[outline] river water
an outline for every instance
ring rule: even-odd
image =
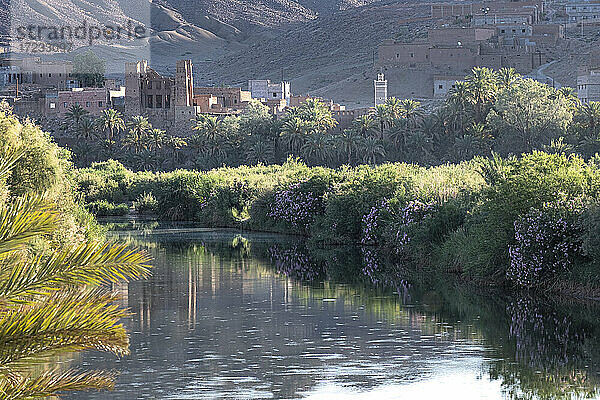
[[[402,279],[399,266],[393,283],[377,275],[376,255],[367,250],[348,248],[316,250],[289,238],[266,235],[179,228],[142,233],[122,232],[121,236],[149,250],[155,259],[152,278],[119,287],[123,304],[131,309],[132,315],[125,323],[131,336],[131,355],[121,358],[92,352],[77,356],[67,364],[77,368],[114,370],[120,374],[114,392],[77,393],[64,398],[78,399],[425,399],[600,398],[600,315],[595,304],[565,303],[525,296],[509,296],[466,288],[447,277],[435,277],[434,281]]]

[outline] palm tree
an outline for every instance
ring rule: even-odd
[[[468,83],[463,81],[458,81],[450,91],[444,107],[448,112],[448,120],[450,121],[451,129],[455,132],[464,132],[465,125],[470,116],[472,108],[471,101],[471,95]]]
[[[386,156],[385,150],[383,145],[379,139],[372,137],[367,137],[362,141],[360,149],[363,156],[363,161],[368,164],[373,165],[377,163],[378,159],[383,158]]]
[[[387,105],[383,104],[378,104],[373,113],[374,117],[379,124],[381,136],[383,137],[386,126],[390,124],[391,120],[389,111]]]
[[[170,154],[172,155],[172,160],[173,166],[177,166],[181,165],[184,156],[184,152],[182,150],[188,146],[187,141],[179,137],[175,136],[172,136],[165,139],[164,144],[168,149]]]
[[[149,258],[143,253],[131,250],[127,246],[90,242],[66,246],[43,257],[25,255],[30,244],[57,229],[61,219],[57,209],[39,197],[15,198],[0,210],[0,395],[2,399],[21,400],[56,396],[58,392],[94,389],[111,389],[114,385],[114,374],[100,371],[81,373],[46,367],[49,357],[84,350],[108,351],[118,355],[128,354],[129,341],[124,326],[118,322],[129,313],[115,304],[118,295],[105,289],[106,285],[129,279],[138,279],[147,276]],[[8,175],[18,155],[0,156],[0,179]]]
[[[417,130],[408,135],[406,142],[406,150],[407,154],[412,161],[418,163],[422,164],[426,164],[431,158],[432,138],[427,135],[423,132]]]
[[[331,146],[329,138],[324,132],[314,132],[307,137],[306,143],[302,146],[301,151],[304,158],[308,161],[312,161],[316,164],[322,164],[331,159]]]
[[[391,97],[387,99],[385,104],[388,110],[389,116],[392,121],[395,120],[400,119],[402,116],[402,110],[401,101],[395,97]]]
[[[474,67],[471,74],[466,77],[467,86],[470,94],[470,97],[475,109],[475,122],[483,122],[487,114],[487,110],[491,102],[495,97],[498,87],[498,78],[494,71],[485,67]]]
[[[208,140],[214,142],[221,133],[221,121],[216,117],[205,114],[198,114],[195,119],[192,119],[193,125],[192,129],[199,132],[203,136]]]
[[[422,120],[423,114],[421,107],[421,103],[410,99],[400,100],[402,118],[406,120],[409,129],[413,129],[417,127],[418,123]]]
[[[66,115],[67,120],[72,121],[75,126],[79,125],[82,119],[83,118],[89,114],[87,110],[85,110],[82,106],[78,104],[73,104],[70,108]]]
[[[501,68],[497,73],[498,81],[501,88],[507,89],[511,87],[517,80],[521,78],[514,68]]]
[[[600,132],[598,130],[600,127],[600,102],[589,102],[582,106],[579,110],[578,117],[580,117],[588,132],[596,134]]]
[[[138,152],[128,155],[128,164],[134,166],[136,170],[141,171],[149,171],[159,167],[160,165],[160,161],[154,154],[150,153],[146,148]]]
[[[573,111],[576,110],[580,105],[581,103],[578,97],[576,92],[573,88],[569,87],[562,87],[556,90],[559,97],[564,98],[568,102],[572,112]]]
[[[127,124],[127,128],[129,129],[129,133],[124,140],[124,147],[130,147],[137,153],[148,147],[148,139],[147,137],[148,131],[152,129],[152,127],[148,119],[142,116],[134,116]]]
[[[86,117],[81,119],[77,125],[76,130],[77,136],[84,139],[89,140],[96,136],[96,129],[97,129],[95,121]]]
[[[370,136],[376,126],[376,122],[371,115],[364,115],[354,120],[352,128],[360,135],[363,137],[367,137]]]
[[[274,153],[274,148],[272,143],[259,136],[248,146],[245,152],[245,161],[250,165],[255,165],[261,163],[266,164],[270,163],[273,159]]]
[[[352,129],[345,129],[341,134],[336,136],[335,139],[336,146],[347,158],[347,164],[352,166],[354,157],[363,139],[356,130]]]
[[[86,141],[80,141],[74,144],[72,149],[73,151],[73,156],[75,163],[78,167],[85,167],[90,165],[94,161],[98,160],[98,148],[97,144],[92,142]]]
[[[152,128],[147,134],[148,141],[149,146],[148,146],[150,150],[154,150],[155,153],[162,148],[166,138],[164,130],[156,129],[158,128]]]
[[[284,146],[286,146],[289,152],[294,154],[298,154],[305,141],[307,133],[308,127],[306,122],[300,118],[295,116],[287,119],[283,124],[281,130],[282,139]]]
[[[580,143],[579,147],[582,151],[584,155],[589,156],[593,155],[599,149],[600,139],[600,102],[589,102],[578,108],[575,118],[575,125],[579,138]]]
[[[549,145],[543,145],[542,148],[545,152],[552,154],[570,154],[573,150],[573,146],[564,142],[564,136],[552,141]]]
[[[478,144],[477,140],[474,136],[466,134],[465,136],[459,137],[455,139],[454,148],[456,156],[457,161],[462,161],[470,159],[474,157],[477,152],[478,148]]]
[[[123,119],[121,114],[117,111],[113,109],[109,109],[103,111],[99,119],[99,126],[105,130],[107,134],[107,140],[110,142],[114,141],[116,135],[121,131],[125,129],[125,123]]]
[[[326,107],[324,103],[317,99],[309,98],[305,103],[301,105],[297,111],[297,115],[306,122],[312,125],[313,129],[321,131],[327,131],[333,128],[337,125],[337,121],[333,117],[331,111]]]
[[[406,141],[406,137],[410,130],[408,126],[408,121],[405,119],[397,119],[393,124],[388,130],[385,136],[385,138],[388,142],[392,144],[395,149],[398,150],[402,149],[405,145]]]

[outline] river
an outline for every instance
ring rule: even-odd
[[[122,303],[133,313],[125,322],[131,337],[131,354],[121,359],[102,353],[89,352],[64,362],[68,365],[85,369],[108,369],[120,373],[114,392],[76,393],[66,399],[425,399],[600,398],[600,315],[595,304],[565,303],[538,297],[508,295],[466,288],[449,277],[431,279],[401,279],[398,266],[393,281],[386,279],[370,250],[347,248],[313,250],[294,238],[186,228],[175,228],[141,232],[120,232],[120,236],[149,250],[155,261],[151,279],[114,288],[122,293]]]

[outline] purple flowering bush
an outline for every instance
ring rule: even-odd
[[[393,218],[394,213],[388,200],[386,199],[380,201],[370,209],[369,213],[365,214],[362,218],[362,227],[361,244],[366,245],[372,245],[376,244],[380,241],[386,222],[389,222]]]
[[[402,208],[393,205],[394,203],[384,199],[371,208],[369,212],[362,217],[362,227],[361,244],[366,245],[383,245],[386,247],[390,247],[398,254],[404,252],[412,240],[416,230],[420,229],[423,222],[434,213],[434,206],[417,200],[410,201]]]
[[[283,222],[295,230],[300,230],[303,232],[308,232],[314,223],[317,216],[322,214],[324,210],[323,191],[320,193],[313,189],[309,181],[305,180],[300,182],[289,185],[286,189],[276,192],[273,198],[268,216],[278,222]]]
[[[509,246],[509,252],[510,264],[506,273],[508,279],[518,286],[525,288],[530,288],[546,283],[562,273],[566,272],[581,255],[582,248],[579,234],[576,224],[576,216],[565,211],[564,204],[545,204],[541,210],[533,208],[525,215],[514,222],[514,235],[515,243]],[[574,208],[570,207],[573,213]]]
[[[362,218],[362,234],[361,243],[367,245],[379,243],[386,232],[392,228],[388,225],[394,225],[394,236],[396,243],[407,243],[411,241],[408,232],[412,226],[418,224],[431,214],[433,208],[432,204],[427,204],[417,200],[411,201],[399,210],[395,210],[390,201],[386,199],[379,202],[366,214]]]

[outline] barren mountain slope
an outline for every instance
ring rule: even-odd
[[[199,65],[200,70],[198,79],[209,84],[243,84],[250,78],[266,78],[277,80],[284,78],[292,81],[294,93],[307,93],[331,96],[338,100],[348,100],[355,95],[352,86],[359,85],[364,86],[363,81],[372,86],[373,71],[373,58],[381,40],[396,37],[403,31],[403,20],[410,17],[417,19],[427,15],[427,6],[417,7],[405,4],[386,4],[382,2],[359,8],[354,8],[296,25],[285,32],[272,31],[240,51],[228,54],[214,62],[204,65]],[[412,29],[417,29],[427,22],[414,20],[411,24]],[[370,88],[367,88],[363,98],[371,98]],[[349,88],[346,96],[344,88]]]

